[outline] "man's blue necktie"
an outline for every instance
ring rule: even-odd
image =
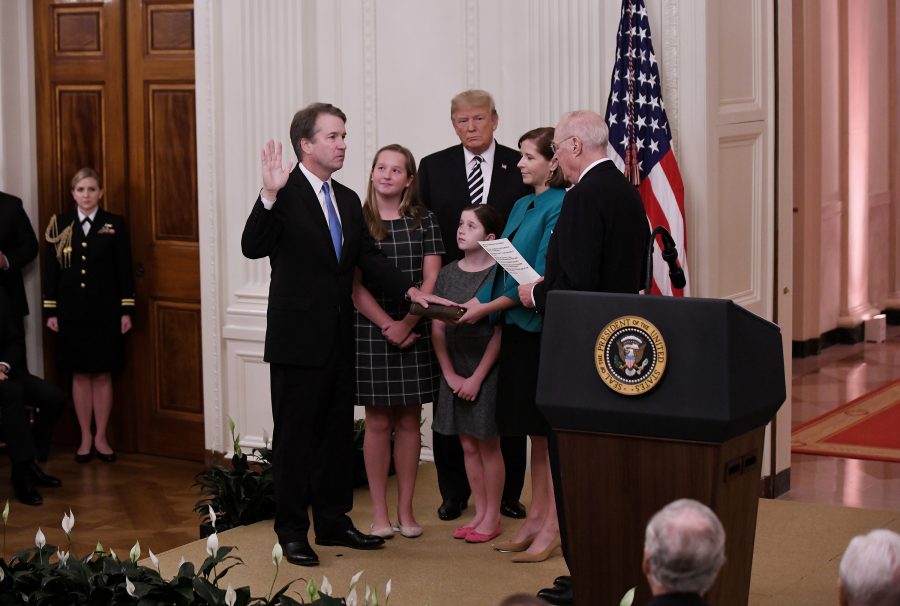
[[[326,181],[322,187],[324,196],[329,229],[337,259],[341,260],[342,244],[342,233],[341,224],[331,198],[329,191],[329,186]]]

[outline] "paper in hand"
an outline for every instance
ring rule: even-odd
[[[540,276],[522,256],[507,238],[482,241],[478,242],[512,278],[516,280],[518,284],[527,284],[536,281]]]

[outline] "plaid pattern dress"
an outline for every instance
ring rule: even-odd
[[[388,406],[419,405],[433,401],[438,387],[439,369],[432,349],[430,320],[422,319],[413,330],[420,335],[412,347],[402,350],[388,343],[382,335],[381,329],[355,310],[357,405]],[[418,284],[423,280],[423,262],[426,255],[440,255],[444,253],[443,240],[434,214],[428,210],[417,229],[414,219],[407,217],[384,221],[389,235],[377,244],[403,273]],[[408,304],[387,298],[378,287],[363,276],[363,285],[369,290],[386,313],[396,320],[402,319],[407,312]]]

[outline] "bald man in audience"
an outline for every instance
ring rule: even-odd
[[[876,529],[867,534],[854,537],[850,542],[840,563],[839,590],[839,602],[841,606],[900,606],[900,534],[884,529]]]
[[[652,517],[646,528],[643,563],[643,569],[653,596],[646,606],[707,606],[704,597],[714,582],[725,560],[725,532],[716,514],[705,505],[690,499],[680,499],[667,505]]]

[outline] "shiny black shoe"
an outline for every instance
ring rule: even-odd
[[[462,515],[462,511],[467,508],[467,501],[457,501],[449,499],[445,499],[440,506],[437,511],[439,519],[446,521],[457,519]]]
[[[60,487],[62,484],[60,479],[45,473],[36,462],[32,461],[29,466],[28,470],[34,485],[41,487]]]
[[[283,544],[283,553],[288,562],[296,565],[305,566],[316,566],[320,563],[317,555],[306,540]]]
[[[525,506],[519,501],[501,501],[500,511],[501,515],[511,518],[518,519],[523,519],[526,517],[527,513]]]
[[[537,593],[537,597],[554,606],[570,606],[574,604],[573,590],[571,586],[563,588],[563,587],[553,586],[555,587],[542,589]]]
[[[43,500],[40,492],[36,489],[32,480],[26,464],[14,464],[12,475],[12,481],[14,489],[14,496],[19,502],[26,505],[37,506],[42,504]]]
[[[115,452],[111,452],[107,454],[101,452],[94,447],[94,451],[98,459],[106,463],[111,463],[116,461],[117,457]]]
[[[75,453],[74,458],[77,463],[82,464],[90,462],[93,458],[93,448],[88,453],[84,454]]]
[[[320,536],[316,535],[315,544],[323,546],[340,546],[353,549],[368,550],[381,548],[385,542],[383,538],[377,536],[365,534],[352,526],[341,532],[332,535]]]
[[[562,575],[555,578],[554,581],[554,586],[562,588],[572,588],[572,577],[568,575]]]

